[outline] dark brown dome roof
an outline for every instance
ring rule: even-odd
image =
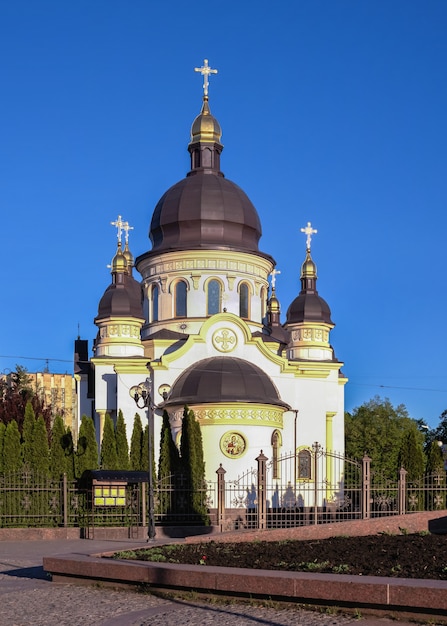
[[[132,317],[140,319],[144,319],[142,303],[142,291],[140,283],[131,276],[127,274],[119,274],[117,277],[119,282],[113,282],[106,290],[99,303],[98,312],[95,322],[110,317]]]
[[[233,357],[213,357],[199,361],[182,373],[174,384],[167,405],[190,405],[206,403],[235,402],[268,404],[283,407],[286,411],[290,407],[280,399],[279,394],[275,386],[268,376],[258,367],[244,360]]]
[[[297,323],[305,321],[326,322],[324,323],[332,324],[330,308],[324,299],[319,296],[318,293],[301,293],[290,305],[287,312],[287,324]]]
[[[226,179],[222,174],[208,170],[196,170],[173,186],[162,196],[153,213],[149,234],[155,252],[182,249],[205,249],[219,247],[229,249],[258,252],[258,244],[262,231],[259,217],[255,208],[243,190],[234,183]]]

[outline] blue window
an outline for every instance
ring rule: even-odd
[[[208,282],[207,295],[207,314],[212,315],[220,312],[221,308],[221,288],[220,283],[216,280],[212,280]]]
[[[187,286],[185,282],[181,281],[176,283],[174,295],[175,299],[175,317],[187,317]]]

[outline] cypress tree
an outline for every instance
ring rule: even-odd
[[[73,439],[72,434],[70,428],[68,428],[62,439],[62,446],[64,450],[65,458],[65,470],[67,474],[67,480],[72,482],[75,478],[76,474],[76,459]]]
[[[2,474],[4,470],[4,461],[3,456],[4,444],[4,440],[6,428],[6,425],[2,422],[0,422],[0,474]]]
[[[85,471],[98,469],[98,448],[96,438],[94,422],[92,418],[84,415],[81,421],[76,457],[76,475],[79,479]]]
[[[163,418],[160,441],[160,449],[158,473],[158,477],[160,481],[169,477],[179,471],[180,463],[180,458],[178,449],[172,437],[171,429],[169,421],[169,417],[166,409],[163,413]]]
[[[21,444],[21,440],[17,422],[13,420],[7,424],[4,438],[3,453],[3,462],[4,472],[14,472],[22,468]]]
[[[175,504],[176,482],[180,468],[180,458],[178,449],[173,440],[167,411],[163,411],[163,419],[160,440],[160,449],[158,473],[158,478],[160,486],[159,499],[159,512],[165,515],[174,510]],[[172,502],[170,496],[173,495]]]
[[[407,481],[414,481],[422,478],[424,473],[425,460],[423,450],[423,435],[416,430],[416,428],[412,428],[403,437],[398,459],[400,468],[403,467],[407,472]]]
[[[108,412],[105,416],[102,442],[101,447],[101,454],[100,465],[101,469],[112,470],[118,469],[118,461],[116,441],[115,431],[113,421]]]
[[[117,468],[121,470],[129,470],[129,448],[128,444],[126,430],[126,426],[121,408],[118,413],[116,424],[115,433],[116,439],[117,457],[118,463]]]
[[[131,438],[130,455],[130,470],[142,470],[142,456],[143,434],[143,430],[140,415],[136,412],[134,419],[133,429]]]
[[[34,426],[32,444],[32,451],[31,468],[39,475],[48,477],[49,473],[49,452],[47,431],[43,416],[39,416]]]
[[[50,475],[55,480],[60,480],[63,475],[66,471],[66,457],[63,443],[66,432],[64,423],[61,416],[56,416],[52,427],[51,434],[50,457]]]
[[[440,473],[444,471],[444,462],[441,447],[437,441],[432,441],[429,447],[427,457],[426,474],[433,474]]]
[[[185,405],[182,424],[181,451],[181,463],[187,484],[191,492],[191,504],[192,512],[198,521],[206,524],[209,523],[209,518],[206,505],[206,498],[205,467],[203,455],[203,442],[199,423],[196,421],[194,412]]]
[[[25,408],[22,435],[22,456],[24,464],[31,468],[33,461],[33,433],[36,422],[35,414],[31,402],[28,401]]]
[[[426,492],[426,510],[445,509],[446,503],[445,491],[446,477],[442,449],[437,440],[433,440],[428,448],[426,470],[426,485],[428,488]]]

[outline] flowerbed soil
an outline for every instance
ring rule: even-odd
[[[381,535],[354,537],[335,537],[327,539],[299,541],[257,541],[241,543],[229,543],[209,542],[189,545],[173,544],[128,552],[117,553],[114,558],[123,558],[162,562],[231,567],[362,575],[447,580],[447,536],[426,534],[390,535]]]

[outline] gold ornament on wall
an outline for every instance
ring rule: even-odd
[[[247,445],[246,441],[243,435],[235,431],[230,431],[223,435],[220,441],[220,446],[221,450],[227,457],[232,458],[241,457],[244,453],[246,451]]]

